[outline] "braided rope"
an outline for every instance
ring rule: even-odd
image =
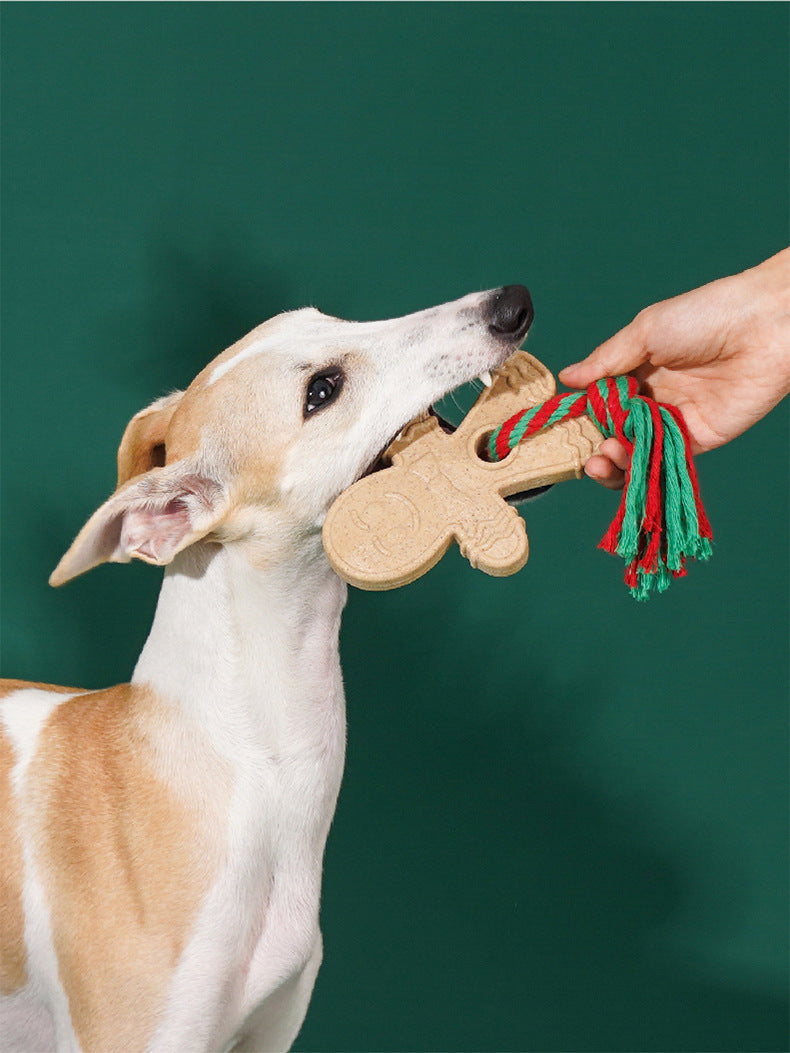
[[[653,590],[663,592],[675,577],[685,576],[687,559],[708,560],[712,551],[712,531],[700,499],[698,480],[690,449],[690,440],[684,420],[678,409],[639,395],[635,378],[621,376],[597,381],[584,392],[560,394],[539,405],[517,413],[492,433],[489,442],[490,460],[500,461],[521,442],[559,422],[588,414],[605,437],[616,437],[630,454],[620,508],[598,547],[626,559],[625,581],[636,599],[647,599]]]

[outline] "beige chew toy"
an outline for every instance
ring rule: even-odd
[[[545,366],[527,352],[517,351],[494,373],[491,386],[483,391],[454,434],[446,434],[435,416],[426,415],[411,422],[383,455],[387,467],[357,481],[334,502],[323,526],[323,543],[332,567],[347,582],[366,590],[389,590],[412,582],[437,563],[455,539],[470,564],[494,576],[507,576],[524,567],[530,550],[524,521],[504,498],[584,474],[583,466],[604,440],[600,431],[587,415],[560,422],[520,444],[501,461],[489,462],[484,455],[488,435],[514,413],[548,400],[556,390],[555,380]]]

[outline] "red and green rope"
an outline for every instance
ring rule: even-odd
[[[558,422],[588,414],[605,437],[616,437],[631,455],[618,513],[598,546],[627,560],[625,582],[638,600],[647,599],[653,590],[663,592],[675,577],[685,576],[687,559],[707,560],[711,554],[712,531],[700,499],[698,481],[690,449],[690,440],[684,420],[676,408],[639,395],[635,378],[622,376],[596,381],[585,392],[560,394],[539,405],[517,413],[491,434],[489,444],[490,460],[501,461],[518,443]]]

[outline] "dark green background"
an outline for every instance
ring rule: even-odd
[[[788,8],[784,4],[258,5],[4,5],[3,18],[3,675],[99,686],[127,678],[149,626],[160,574],[146,566],[104,567],[56,593],[45,580],[77,529],[114,485],[114,450],[127,418],[158,394],[188,382],[205,362],[267,315],[308,303],[354,320],[393,316],[509,281],[529,284],[538,313],[528,347],[555,370],[585,354],[649,303],[758,262],[787,243]],[[350,724],[347,772],[327,853],[323,917],[327,953],[299,1050],[787,1050],[787,420],[786,405],[733,445],[700,459],[702,488],[717,540],[714,559],[645,607],[625,593],[620,563],[595,550],[617,500],[588,481],[561,486],[526,510],[533,552],[528,568],[509,580],[486,579],[453,554],[419,583],[391,594],[351,594],[342,636]]]

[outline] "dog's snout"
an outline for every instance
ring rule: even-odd
[[[506,286],[496,291],[492,296],[489,307],[489,330],[510,340],[521,339],[526,335],[534,317],[534,311],[530,293],[525,286],[516,284]]]

